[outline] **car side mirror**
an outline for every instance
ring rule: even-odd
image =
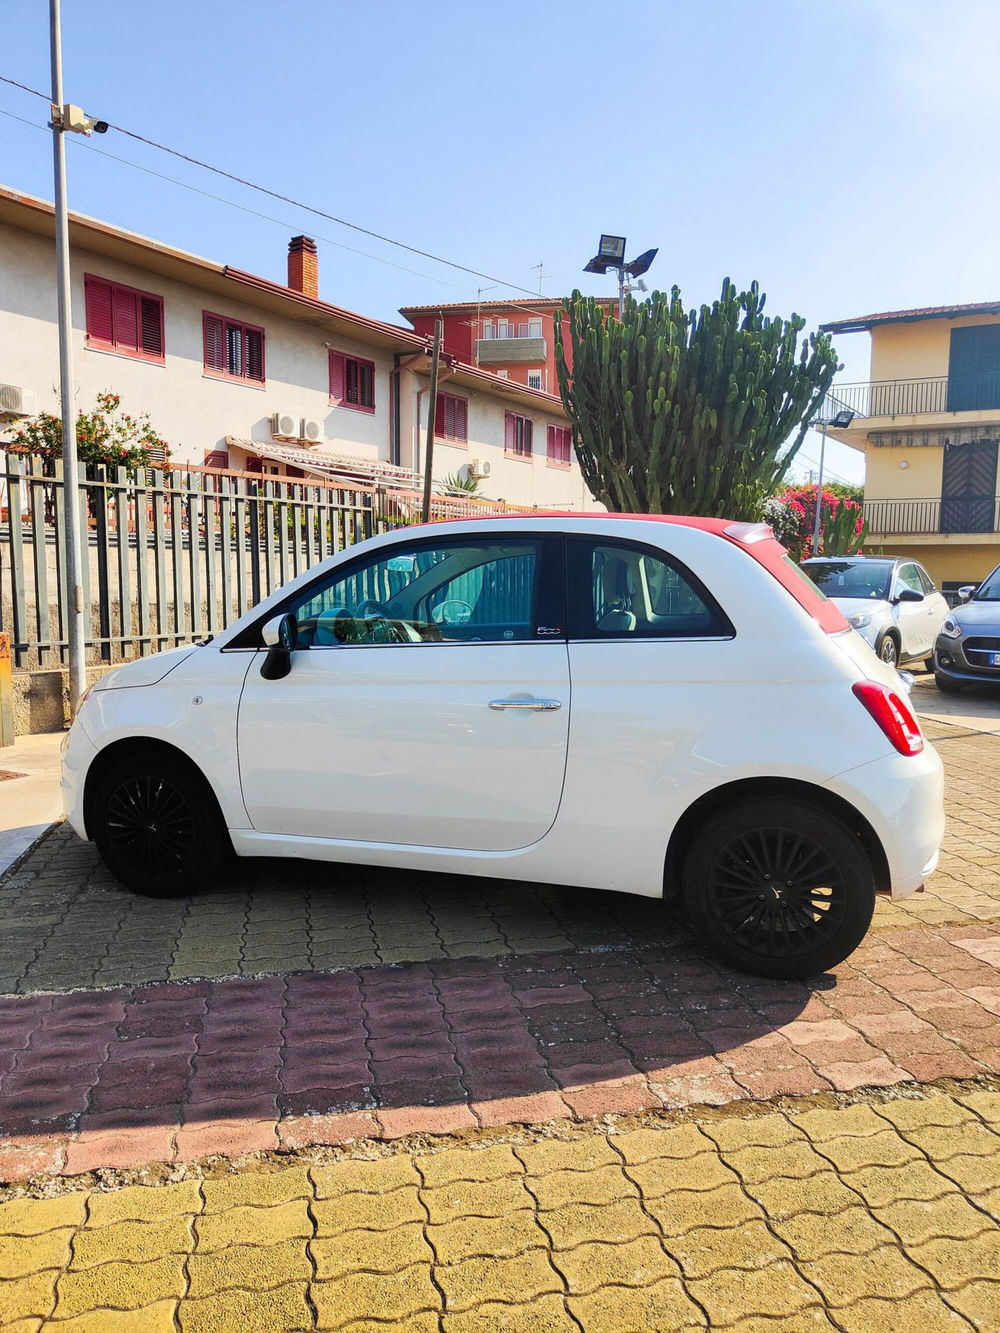
[[[895,599],[897,603],[911,603],[922,602],[925,596],[923,593],[911,588],[906,587],[901,590]]]
[[[964,585],[958,589],[958,597],[960,602],[967,602],[975,591],[977,585]]]
[[[291,655],[297,640],[297,621],[295,616],[289,613],[272,618],[264,625],[262,631],[263,645],[269,649],[259,672],[264,679],[271,680],[281,679],[287,675],[291,668]]]

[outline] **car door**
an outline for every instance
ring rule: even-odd
[[[905,659],[922,657],[928,655],[933,645],[930,619],[923,586],[916,564],[907,561],[899,566],[894,577],[892,591],[893,613],[900,631],[901,645],[901,656]],[[919,594],[921,600],[897,602],[898,597],[904,588]]]
[[[944,621],[948,616],[950,609],[946,600],[934,583],[929,574],[923,566],[914,562],[925,593],[925,603],[927,610],[930,646],[933,649],[937,636]]]
[[[239,762],[245,804],[255,830],[278,835],[507,852],[542,838],[556,818],[563,786],[570,708],[568,653],[563,625],[561,541],[526,535],[450,539],[441,532],[433,538],[403,539],[331,571],[280,606],[297,617],[298,631],[289,673],[280,680],[265,680],[255,662],[247,674],[238,714]]]

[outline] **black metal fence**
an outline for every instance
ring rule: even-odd
[[[978,410],[1000,409],[1000,373],[984,372],[975,374],[839,384],[833,385],[816,414],[818,419],[831,419],[840,411],[848,409],[859,417],[887,417]]]
[[[872,536],[949,533],[1000,532],[1000,499],[973,498],[919,498],[903,500],[865,500],[864,513]]]

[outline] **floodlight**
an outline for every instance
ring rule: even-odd
[[[626,242],[626,237],[602,234],[600,238],[599,248],[597,257],[612,264],[623,264]]]
[[[844,428],[849,427],[856,414],[853,410],[845,409],[837,413],[832,420],[831,425],[837,428]]]

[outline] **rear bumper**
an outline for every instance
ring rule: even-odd
[[[945,827],[943,792],[943,769],[937,752],[928,744],[918,756],[890,755],[842,773],[824,785],[856,808],[868,821],[881,843],[888,865],[892,896],[900,898],[915,892],[936,866]]]

